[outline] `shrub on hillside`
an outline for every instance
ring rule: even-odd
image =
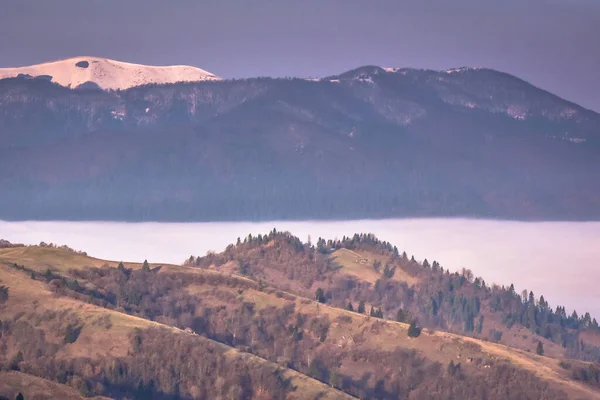
[[[420,336],[421,332],[421,328],[417,327],[416,322],[413,320],[410,324],[409,328],[408,329],[408,336],[411,337],[416,337]]]

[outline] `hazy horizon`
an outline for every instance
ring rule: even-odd
[[[330,239],[361,233],[372,233],[382,240],[386,240],[420,261],[426,258],[431,262],[435,260],[452,271],[468,268],[487,282],[507,286],[513,283],[518,293],[525,289],[534,291],[536,298],[543,294],[553,308],[559,305],[566,306],[570,313],[574,308],[579,313],[588,312],[600,319],[600,297],[594,280],[588,278],[594,271],[600,245],[600,222],[525,222],[469,219],[397,219],[393,220],[232,222],[196,223],[162,223],[90,222],[12,222],[0,221],[0,238],[16,243],[37,244],[43,241],[60,245],[64,244],[98,258],[116,261],[142,261],[147,258],[150,262],[180,264],[191,255],[204,255],[208,251],[222,251],[229,244],[250,234],[266,233],[274,228],[281,231],[289,231],[305,242],[310,234],[314,244],[319,237]]]

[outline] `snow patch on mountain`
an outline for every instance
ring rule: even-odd
[[[105,58],[83,56],[30,66],[11,68],[0,68],[0,79],[17,77],[19,76],[48,79],[62,86],[76,88],[80,86],[91,87],[96,86],[105,90],[122,90],[137,86],[149,84],[164,84],[182,82],[192,82],[212,80],[221,80],[218,76],[196,67],[183,65],[167,66],[150,66],[117,61]]]
[[[469,71],[476,71],[480,69],[481,68],[475,67],[459,67],[461,68],[457,68],[449,69],[442,72],[445,72],[447,74],[451,74],[464,72]]]
[[[358,81],[368,83],[373,84],[374,82],[371,76],[361,76],[355,79],[358,80]]]
[[[524,120],[527,118],[527,111],[528,110],[523,107],[515,105],[510,105],[507,109],[506,111],[508,115],[515,119]]]

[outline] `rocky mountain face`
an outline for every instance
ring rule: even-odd
[[[319,80],[262,78],[144,86],[110,92],[89,88],[69,89],[40,79],[14,78],[0,81],[0,219],[214,220],[394,217],[421,216],[461,216],[521,219],[600,219],[600,115],[535,87],[513,76],[487,69],[462,68],[445,71],[383,68],[367,66]]]

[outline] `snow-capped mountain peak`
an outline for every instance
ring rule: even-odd
[[[212,80],[221,80],[218,76],[196,67],[183,65],[165,66],[151,66],[117,61],[105,58],[82,56],[35,65],[12,68],[0,68],[0,79],[24,76],[44,78],[65,87],[76,88],[84,84],[107,90],[121,90],[148,84],[161,84],[181,82],[190,82]]]

